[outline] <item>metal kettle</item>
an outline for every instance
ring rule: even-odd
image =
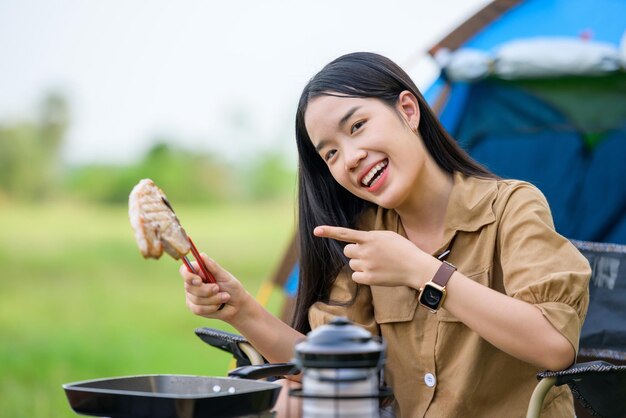
[[[386,344],[373,337],[366,329],[353,324],[346,317],[336,317],[328,324],[319,327],[309,333],[306,340],[295,346],[295,362],[302,373],[302,390],[292,391],[292,395],[302,397],[302,418],[353,417],[379,417],[379,398],[387,395],[380,390],[382,368],[384,363]]]

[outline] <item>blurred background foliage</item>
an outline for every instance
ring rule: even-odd
[[[60,92],[51,92],[43,99],[36,120],[0,124],[0,199],[37,202],[68,198],[75,200],[108,204],[126,203],[130,189],[141,178],[151,177],[166,193],[172,202],[183,203],[205,203],[229,201],[253,201],[282,198],[293,195],[295,188],[295,168],[280,151],[264,151],[235,163],[215,154],[192,151],[177,146],[177,139],[164,137],[154,138],[152,148],[138,161],[129,165],[106,164],[91,164],[71,167],[63,165],[61,152],[65,135],[70,123],[70,111],[67,101]],[[247,136],[254,136],[251,127],[242,119],[240,129],[248,129]]]
[[[67,101],[61,93],[51,91],[42,101],[36,120],[28,122],[18,122],[11,124],[0,124],[0,196],[14,198],[19,200],[38,201],[50,198],[57,190],[62,179],[61,174],[62,169],[60,151],[69,122],[69,111]]]
[[[130,190],[142,178],[150,177],[166,192],[182,222],[200,250],[209,254],[239,279],[250,293],[255,295],[263,282],[269,281],[294,232],[295,169],[280,152],[262,152],[239,159],[223,158],[217,153],[198,153],[179,146],[179,138],[156,137],[148,153],[132,164],[86,164],[72,167],[63,162],[62,153],[72,113],[65,96],[54,91],[44,97],[33,119],[0,123],[0,417],[74,417],[61,387],[63,383],[107,377],[158,373],[225,376],[231,364],[229,355],[207,346],[192,334],[196,327],[207,326],[234,331],[226,323],[193,316],[186,308],[178,264],[166,256],[157,262],[144,260],[137,249],[127,216],[127,201]],[[279,313],[283,292],[275,288],[266,308]]]

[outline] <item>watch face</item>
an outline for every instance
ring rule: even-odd
[[[424,305],[428,308],[433,310],[437,310],[442,302],[442,299],[444,292],[432,286],[426,285],[420,296],[419,302]]]

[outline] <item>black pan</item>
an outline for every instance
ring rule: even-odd
[[[271,410],[277,399],[282,386],[270,382],[227,378],[178,375],[140,375],[135,376],[100,379],[64,384],[63,387],[71,407],[76,413],[85,415],[115,418],[175,418],[234,417],[264,413]]]

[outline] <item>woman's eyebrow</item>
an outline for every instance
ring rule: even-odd
[[[361,108],[361,106],[355,106],[348,110],[348,111],[340,120],[338,124],[339,128],[341,129],[343,126],[350,118],[355,112]]]
[[[326,146],[327,141],[325,140],[321,140],[315,147],[315,148],[318,154],[324,146]]]
[[[361,108],[361,106],[355,106],[351,108],[350,108],[343,117],[339,120],[338,125],[339,129],[342,129],[346,122],[351,118],[353,114]],[[321,140],[315,147],[316,151],[319,153],[322,148],[326,145],[328,141],[324,140]]]

